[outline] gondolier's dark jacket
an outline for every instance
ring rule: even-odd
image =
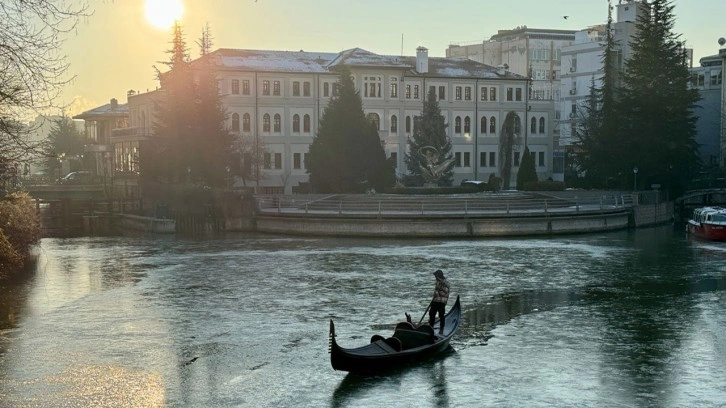
[[[433,301],[434,302],[446,304],[448,300],[450,287],[448,280],[444,279],[441,280],[437,279],[436,282]]]

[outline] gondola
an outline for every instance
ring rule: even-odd
[[[450,346],[450,341],[460,325],[461,306],[459,296],[445,317],[444,333],[438,334],[439,322],[437,318],[433,327],[426,324],[416,327],[411,322],[402,322],[397,324],[391,337],[385,338],[379,335],[374,335],[369,344],[356,348],[344,348],[337,345],[334,323],[330,320],[329,348],[332,366],[335,370],[366,374],[380,372],[397,368],[430,358],[447,350]]]

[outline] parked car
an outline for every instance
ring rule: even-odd
[[[69,173],[61,179],[61,184],[90,184],[94,182],[94,175],[89,171],[77,171]]]

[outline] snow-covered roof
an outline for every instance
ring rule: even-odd
[[[211,60],[218,68],[253,72],[320,73],[329,73],[334,72],[334,68],[343,65],[366,68],[400,69],[406,71],[406,75],[425,77],[456,78],[492,78],[525,79],[525,77],[509,72],[500,75],[498,68],[464,58],[452,58],[428,57],[428,73],[419,73],[415,71],[416,63],[416,57],[406,56],[396,56],[376,54],[360,48],[355,48],[336,53],[293,51],[254,50],[232,49],[224,48],[215,51],[200,59],[193,61],[192,64],[198,64],[207,59]]]
[[[84,112],[78,115],[73,116],[73,119],[84,119],[82,120],[94,119],[95,117],[110,116],[128,116],[129,113],[127,104],[120,104],[113,102],[106,104]]]

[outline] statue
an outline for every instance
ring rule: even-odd
[[[440,179],[454,164],[454,160],[450,158],[439,163],[440,155],[437,149],[431,146],[424,146],[419,149],[418,152],[424,159],[426,163],[419,163],[421,174],[425,181],[425,185],[437,185]]]

